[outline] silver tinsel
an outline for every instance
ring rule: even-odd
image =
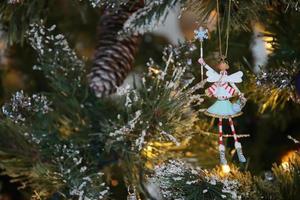
[[[274,86],[280,89],[289,89],[294,90],[295,88],[294,79],[299,69],[299,63],[295,61],[296,62],[291,63],[289,67],[280,67],[280,68],[268,71],[269,72],[264,71],[257,75],[256,80],[257,85],[261,86],[268,85]]]

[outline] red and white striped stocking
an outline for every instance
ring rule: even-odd
[[[219,145],[220,161],[221,165],[226,165],[227,163],[227,161],[225,155],[225,147],[223,143],[223,137],[222,118],[219,118],[219,125],[218,123],[219,129]]]
[[[229,122],[231,129],[235,142],[235,148],[237,152],[238,157],[240,162],[246,162],[246,160],[244,156],[242,151],[242,147],[240,142],[238,142],[238,137],[237,137],[234,125],[232,118],[229,118]]]
[[[236,144],[237,142],[238,144],[238,139],[236,133],[234,125],[232,118],[229,118],[229,122],[232,134],[234,138]]]

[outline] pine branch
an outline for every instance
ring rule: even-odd
[[[152,29],[151,24],[156,24],[160,21],[164,21],[170,9],[174,8],[176,4],[181,3],[179,2],[183,2],[186,0],[167,0],[163,1],[157,0],[148,0],[150,1],[145,1],[145,5],[143,8],[139,9],[129,17],[129,18],[124,25],[124,32],[119,33],[122,34],[126,34],[130,35],[135,34],[142,34]]]
[[[149,180],[160,188],[162,199],[168,199],[173,197],[187,199],[230,199],[257,200],[262,199],[276,199],[281,200],[286,199],[290,200],[297,199],[300,188],[299,189],[300,173],[299,152],[294,152],[293,157],[288,162],[283,165],[274,165],[272,172],[267,179],[263,179],[260,177],[254,176],[249,172],[242,172],[234,166],[230,166],[231,172],[225,175],[219,167],[209,171],[203,171],[200,169],[191,167],[188,163],[176,160],[171,160],[162,164],[161,164],[154,169],[154,174]]]
[[[175,160],[171,160],[166,163],[162,164],[154,169],[154,175],[150,180],[159,186],[163,199],[170,199],[174,198],[183,199],[211,200],[216,199],[216,200],[227,199],[238,199],[238,195],[237,190],[239,183],[235,181],[229,180],[222,180],[215,176],[207,174],[206,172],[198,168],[194,168],[186,163],[179,161]]]
[[[201,104],[202,100],[201,96],[193,93],[204,85],[202,82],[192,86],[193,79],[183,80],[186,69],[178,63],[174,63],[173,56],[175,52],[171,52],[167,57],[165,69],[161,70],[154,66],[154,62],[149,64],[150,70],[143,80],[140,88],[132,88],[119,89],[117,92],[118,95],[125,95],[122,102],[124,107],[124,115],[121,114],[115,122],[108,122],[104,129],[107,133],[99,135],[109,137],[111,142],[122,142],[127,141],[135,151],[140,151],[148,142],[155,141],[170,141],[177,143],[176,135],[180,138],[187,137],[186,132],[188,132],[196,119],[197,111],[192,110],[189,106]]]
[[[287,103],[287,102],[291,101],[299,104],[299,98],[295,86],[295,78],[299,70],[299,63],[295,61],[291,63],[287,63],[283,62],[281,66],[276,69],[272,69],[268,72],[263,71],[255,77],[249,77],[250,80],[247,87],[247,96],[257,102],[260,106],[260,112],[262,113],[269,108],[272,110],[277,109],[275,108],[283,109]]]
[[[16,41],[24,43],[24,36],[29,27],[29,24],[35,23],[39,21],[41,17],[45,12],[48,6],[48,1],[44,0],[25,0],[17,3],[11,4],[7,3],[7,1],[2,1],[0,4],[0,21],[8,27],[8,39],[10,44]]]
[[[56,26],[54,25],[47,29],[42,22],[30,25],[31,29],[28,31],[27,36],[30,43],[33,48],[37,53],[37,58],[38,64],[33,67],[34,70],[41,70],[50,81],[53,89],[58,91],[64,95],[68,95],[72,96],[76,90],[82,87],[82,85],[85,75],[85,70],[84,63],[79,59],[74,51],[70,47],[63,34],[55,34],[55,30]]]
[[[300,193],[300,157],[299,152],[295,152],[292,158],[283,166],[274,165],[272,169],[273,172],[275,177],[277,187],[278,187],[282,199],[292,200],[293,199],[297,199]]]
[[[0,136],[3,140],[1,140],[0,155],[0,168],[5,170],[3,173],[9,175],[13,180],[22,183],[22,189],[32,190],[32,198],[38,196],[41,198],[49,198],[56,192],[63,194],[67,198],[75,197],[82,198],[105,199],[108,194],[108,189],[103,182],[102,175],[97,168],[94,162],[89,160],[88,148],[83,146],[78,146],[70,142],[64,142],[50,134],[34,139],[35,133],[39,131],[35,129],[33,134],[22,133],[24,126],[17,126],[8,121],[0,124]],[[5,138],[6,143],[2,142]]]

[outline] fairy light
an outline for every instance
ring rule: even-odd
[[[143,148],[142,153],[147,159],[155,159],[159,158],[160,155],[164,153],[168,150],[174,146],[175,145],[171,142],[160,142],[156,141],[154,142],[150,142]]]
[[[152,144],[149,144],[143,149],[142,154],[148,158],[148,159],[152,159],[157,157],[157,156],[154,152]]]
[[[289,170],[290,166],[290,160],[292,160],[295,156],[295,151],[290,151],[288,152],[282,157],[280,166],[285,170]]]
[[[274,50],[273,44],[272,44],[274,40],[274,37],[268,36],[263,36],[263,39],[265,47],[267,51],[267,54],[271,54]]]
[[[260,37],[261,42],[263,42],[263,46],[265,47],[265,52],[266,50],[267,55],[271,54],[274,50],[273,44],[272,44],[274,41],[274,37],[270,36],[273,34],[267,31],[266,31],[265,27],[260,23],[256,22],[253,27],[255,33],[258,40]]]
[[[161,73],[161,70],[157,69],[153,67],[150,67],[148,68],[150,72],[156,75]]]
[[[283,162],[282,161],[281,165],[284,170],[288,170],[289,168],[289,162],[285,162],[287,161]]]
[[[226,164],[221,166],[223,174],[227,174],[230,173],[231,170],[229,165]]]
[[[251,44],[251,49],[254,61],[254,72],[257,73],[261,71],[266,64],[267,64],[269,55],[274,51],[274,47],[273,45],[274,39],[271,32],[266,31],[266,29],[262,24],[257,22],[253,22],[253,38]]]
[[[158,159],[159,161],[160,155],[164,154],[167,150],[173,146],[173,144],[169,142],[160,142],[154,141],[156,142],[149,142],[142,150],[142,154],[147,160],[145,163],[145,167],[148,169],[154,169],[154,161]]]

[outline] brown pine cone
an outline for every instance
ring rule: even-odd
[[[102,97],[111,94],[116,91],[116,88],[121,85],[133,67],[134,58],[138,48],[140,36],[133,35],[120,38],[117,33],[122,30],[124,24],[131,15],[140,8],[144,6],[144,1],[142,0],[138,1],[132,0],[132,5],[122,5],[117,11],[110,8],[105,9],[98,26],[98,43],[94,57],[93,64],[90,74],[88,76],[90,86],[97,97]]]

